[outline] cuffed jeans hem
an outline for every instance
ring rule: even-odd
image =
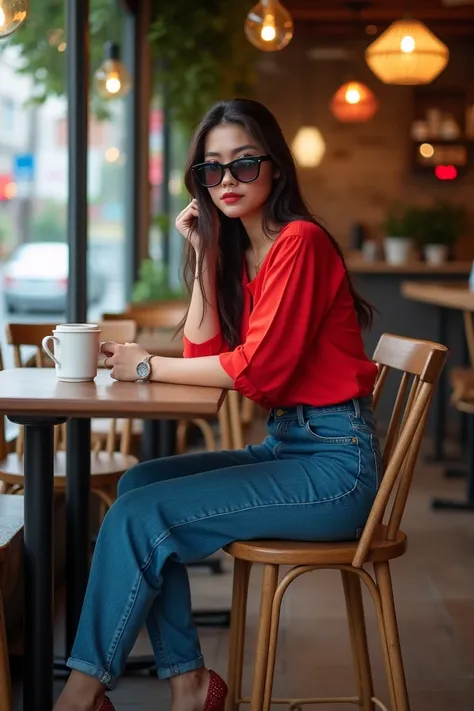
[[[203,656],[201,656],[193,661],[174,665],[164,668],[158,668],[158,678],[162,680],[171,678],[175,676],[199,669],[205,666]]]
[[[71,669],[96,678],[110,690],[113,690],[117,685],[117,679],[113,678],[111,674],[103,669],[95,665],[85,661],[71,657],[67,661],[67,666]]]

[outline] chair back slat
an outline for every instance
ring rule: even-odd
[[[389,541],[396,539],[404,512],[435,386],[448,356],[446,347],[436,343],[384,334],[381,338],[374,354],[374,359],[379,369],[379,375],[374,392],[386,382],[388,371],[400,371],[401,381],[393,407],[383,459],[386,466],[372,509],[357,547],[353,560],[354,567],[362,567],[367,558],[375,532],[387,515],[388,521],[386,536]],[[381,393],[377,391],[377,405]]]
[[[409,376],[407,373],[403,373],[392,412],[387,432],[386,442],[383,455],[383,467],[385,469],[392,454],[399,432],[401,420],[407,388],[409,383]]]
[[[185,316],[187,307],[185,303],[180,301],[173,302],[163,302],[139,305],[132,304],[128,306],[125,312],[117,314],[111,313],[104,313],[102,316],[103,321],[129,319],[133,319],[137,325],[138,331],[174,330],[178,328],[179,324]]]
[[[130,316],[126,319],[120,319],[104,321],[100,322],[99,326],[101,330],[100,337],[101,341],[113,341],[120,343],[135,342],[137,335],[137,323]]]
[[[378,365],[378,372],[373,392],[373,406],[375,410],[381,397],[387,376],[388,376],[389,371],[388,367]]]
[[[408,497],[423,437],[430,405],[429,401],[415,431],[414,438],[401,469],[394,503],[389,518],[387,534],[387,539],[392,541],[396,540],[396,536],[400,526]]]
[[[9,323],[6,327],[6,331],[7,343],[13,347],[14,359],[14,363],[15,367],[23,367],[33,365],[37,367],[41,367],[52,364],[50,359],[45,353],[42,348],[42,339],[48,335],[51,335],[57,324],[55,323]],[[34,356],[26,361],[23,360],[21,348],[26,346],[30,346],[35,348]]]

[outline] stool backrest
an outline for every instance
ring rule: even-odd
[[[361,567],[367,558],[374,534],[381,523],[387,522],[386,540],[395,540],[398,532],[406,504],[435,386],[446,361],[448,352],[445,346],[431,342],[385,334],[380,339],[373,356],[379,370],[374,390],[374,410],[376,411],[389,371],[399,371],[401,378],[388,429],[383,452],[383,477],[369,517],[358,545],[353,561],[354,567]]]

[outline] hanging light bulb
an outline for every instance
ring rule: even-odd
[[[338,89],[332,98],[330,106],[332,113],[339,121],[347,123],[361,123],[370,120],[378,110],[379,104],[374,94],[364,83],[353,81],[344,84]]]
[[[303,126],[299,128],[291,146],[293,154],[299,166],[305,168],[313,168],[318,166],[322,160],[326,149],[326,145],[323,137],[319,129],[313,126]]]
[[[28,9],[28,0],[0,0],[0,39],[8,37],[16,31],[23,23],[27,17]]]
[[[130,91],[131,85],[130,77],[125,67],[120,59],[120,49],[118,44],[109,41],[105,46],[105,57],[104,61],[95,73],[95,83],[98,94],[106,99],[111,99],[123,97]]]
[[[449,50],[423,23],[415,20],[405,19],[392,23],[384,33],[367,48],[365,55],[368,66],[381,81],[388,84],[405,85],[418,85],[430,83],[443,71],[449,61]]]
[[[292,39],[294,30],[293,21],[291,15],[281,4],[278,0],[259,0],[261,1],[250,10],[245,21],[245,32],[248,39],[256,48],[265,51],[277,51],[286,47]]]

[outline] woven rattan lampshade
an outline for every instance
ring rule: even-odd
[[[378,102],[374,94],[364,83],[353,81],[344,84],[338,89],[332,98],[330,108],[333,114],[340,122],[349,123],[361,123],[369,120],[374,116],[378,109]]]
[[[431,83],[443,70],[449,61],[449,50],[423,23],[415,20],[406,19],[395,22],[376,40],[367,49],[365,55],[368,66],[381,81],[388,84],[407,85],[417,85]]]

